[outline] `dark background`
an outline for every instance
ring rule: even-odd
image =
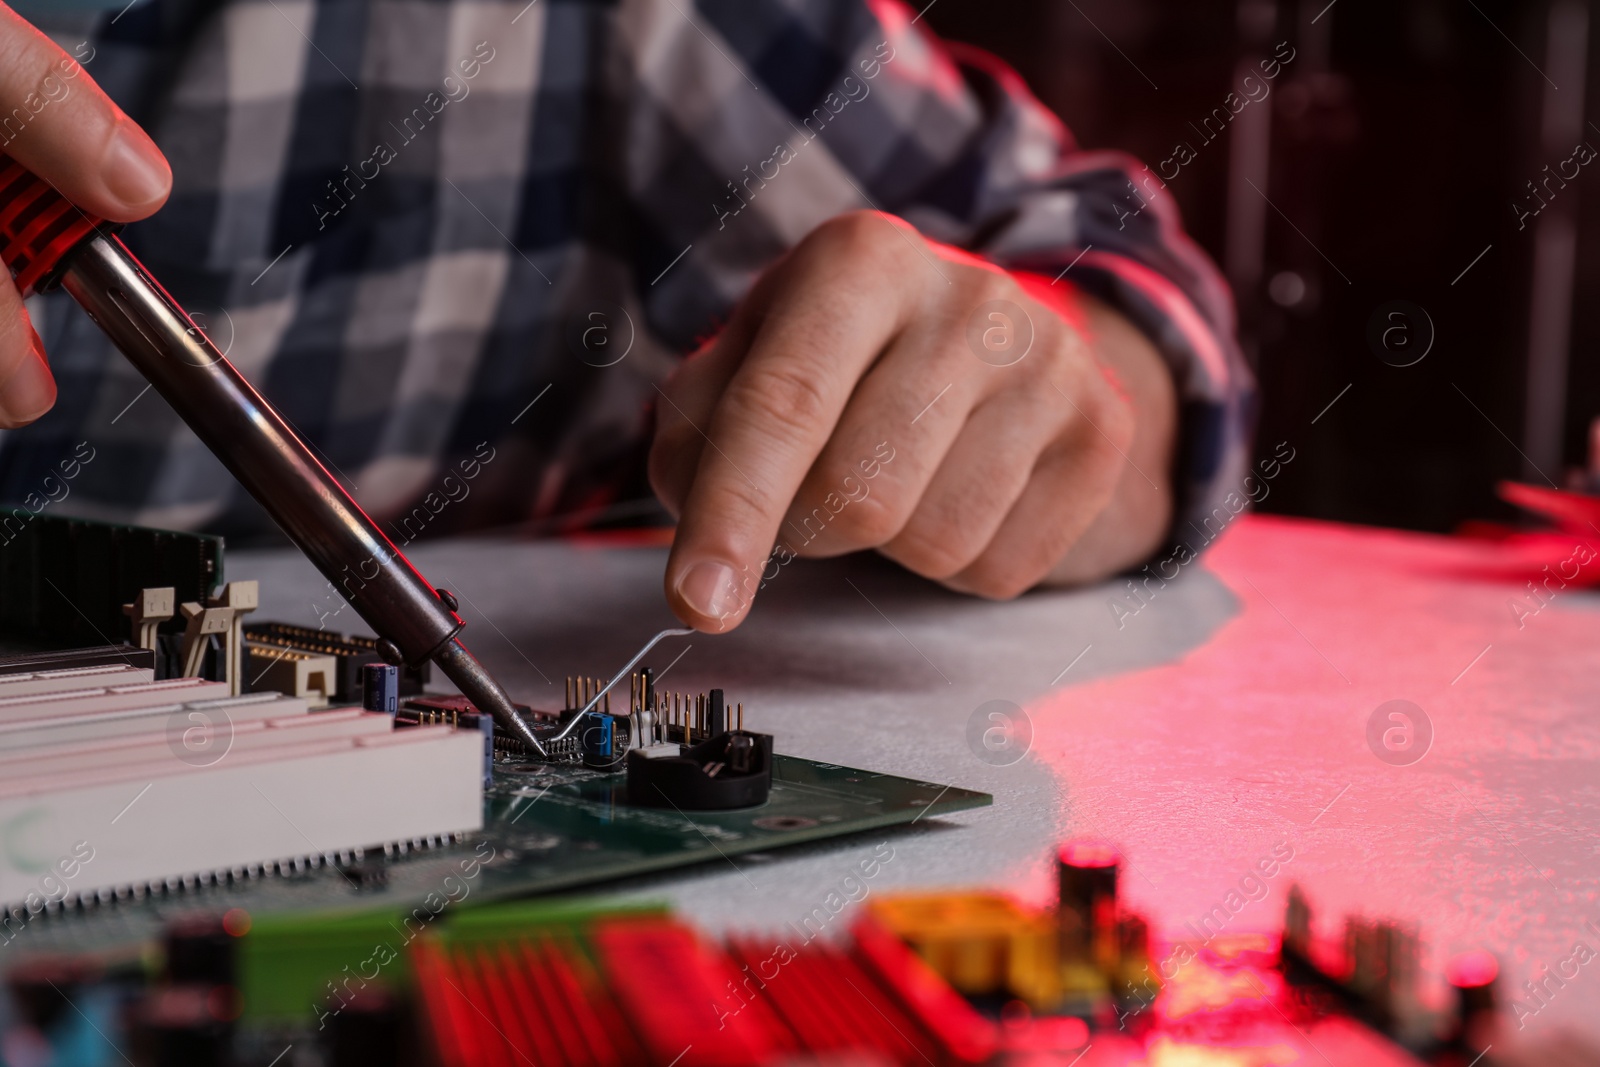
[[[1584,0],[1306,0],[937,0],[924,17],[943,36],[986,48],[1010,62],[1087,148],[1122,148],[1153,167],[1186,140],[1198,154],[1169,184],[1192,235],[1225,270],[1236,292],[1243,344],[1263,387],[1258,455],[1287,440],[1298,454],[1261,508],[1265,511],[1430,530],[1451,530],[1466,520],[1514,517],[1494,493],[1500,478],[1567,486],[1587,464],[1589,420],[1600,414],[1600,374],[1589,355],[1600,332],[1600,314],[1585,296],[1600,275],[1600,246],[1590,205],[1600,158],[1564,186],[1552,179],[1546,208],[1520,222],[1514,203],[1537,208],[1527,183],[1545,180],[1582,140],[1600,148],[1600,128],[1589,122],[1593,12]],[[1193,129],[1283,40],[1296,51],[1262,103],[1248,105],[1221,136],[1207,144]],[[1367,337],[1372,322],[1393,327],[1386,363]],[[1390,319],[1384,306],[1395,300],[1420,307]],[[1424,359],[1404,367],[1424,346],[1430,320],[1435,337]]]

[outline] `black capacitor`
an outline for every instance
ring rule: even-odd
[[[1481,1039],[1481,1032],[1492,1026],[1498,1006],[1499,962],[1493,954],[1480,950],[1465,953],[1452,958],[1447,966],[1447,978],[1455,993],[1457,1014],[1456,1029],[1457,1040],[1470,1044]]]
[[[708,737],[715,737],[727,731],[728,727],[726,710],[723,690],[719,688],[710,690],[707,703],[707,718],[705,734]]]
[[[1116,900],[1119,863],[1116,850],[1104,842],[1081,839],[1068,842],[1058,852],[1058,917],[1063,958],[1083,961],[1094,955],[1098,962],[1114,963],[1117,955]]]
[[[393,714],[398,710],[399,684],[399,667],[386,663],[368,663],[362,669],[362,707],[369,711],[377,711]]]
[[[642,707],[649,710],[653,713],[656,711],[656,703],[653,672],[652,668],[646,667],[640,671],[643,701]]]
[[[331,1017],[326,1042],[330,1067],[396,1067],[414,1062],[410,1015],[404,1003],[391,991],[374,987],[358,991]]]
[[[167,924],[164,936],[165,961],[164,978],[169,984],[201,984],[209,986],[236,986],[236,938],[225,928],[223,917],[207,914],[178,917]]]

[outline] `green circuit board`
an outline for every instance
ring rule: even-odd
[[[991,804],[990,795],[960,788],[777,755],[769,800],[757,809],[690,813],[625,805],[626,774],[591,771],[579,765],[500,761],[485,794],[484,831],[457,840],[394,854],[367,854],[356,862],[224,881],[42,913],[29,922],[25,934],[9,942],[0,971],[39,953],[90,952],[111,961],[132,959],[158,938],[166,921],[192,910],[218,913],[241,907],[254,918],[386,911],[397,914],[421,908],[426,912],[573,889],[753,852],[896,826]]]

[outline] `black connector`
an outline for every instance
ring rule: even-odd
[[[771,735],[726,729],[704,741],[680,748],[679,756],[652,757],[636,749],[629,752],[626,765],[629,804],[647,807],[710,811],[755,807],[765,803],[771,789],[773,762]]]
[[[278,622],[249,623],[243,628],[246,650],[251,644],[268,645],[332,657],[336,662],[334,702],[342,704],[361,704],[363,697],[362,671],[365,666],[384,662],[376,639],[360,635],[346,635]],[[403,697],[421,694],[431,675],[430,664],[426,662],[417,667],[402,667],[399,672],[398,696]],[[255,675],[247,667],[246,680]]]

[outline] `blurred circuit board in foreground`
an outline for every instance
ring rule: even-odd
[[[7,976],[12,996],[0,1025],[6,1048],[39,1051],[34,1063],[174,1067],[790,1067],[805,1064],[1055,1067],[1519,1067],[1593,1064],[1595,1056],[1571,1044],[1509,1055],[1494,958],[1478,951],[1452,961],[1449,997],[1430,1004],[1419,998],[1415,934],[1399,924],[1351,917],[1341,937],[1315,940],[1306,898],[1293,891],[1281,935],[1217,935],[1203,941],[1166,941],[1117,899],[1120,854],[1100,843],[1074,843],[1059,853],[1059,903],[1035,909],[996,889],[867,895],[849,916],[826,913],[772,930],[709,936],[660,908],[555,900],[377,910],[339,916],[253,915],[241,908],[177,918],[165,930],[159,952],[119,967],[85,956],[38,957]],[[499,859],[485,840],[454,864],[439,890],[453,899],[487,877]],[[894,857],[892,837],[859,862],[863,880]]]

